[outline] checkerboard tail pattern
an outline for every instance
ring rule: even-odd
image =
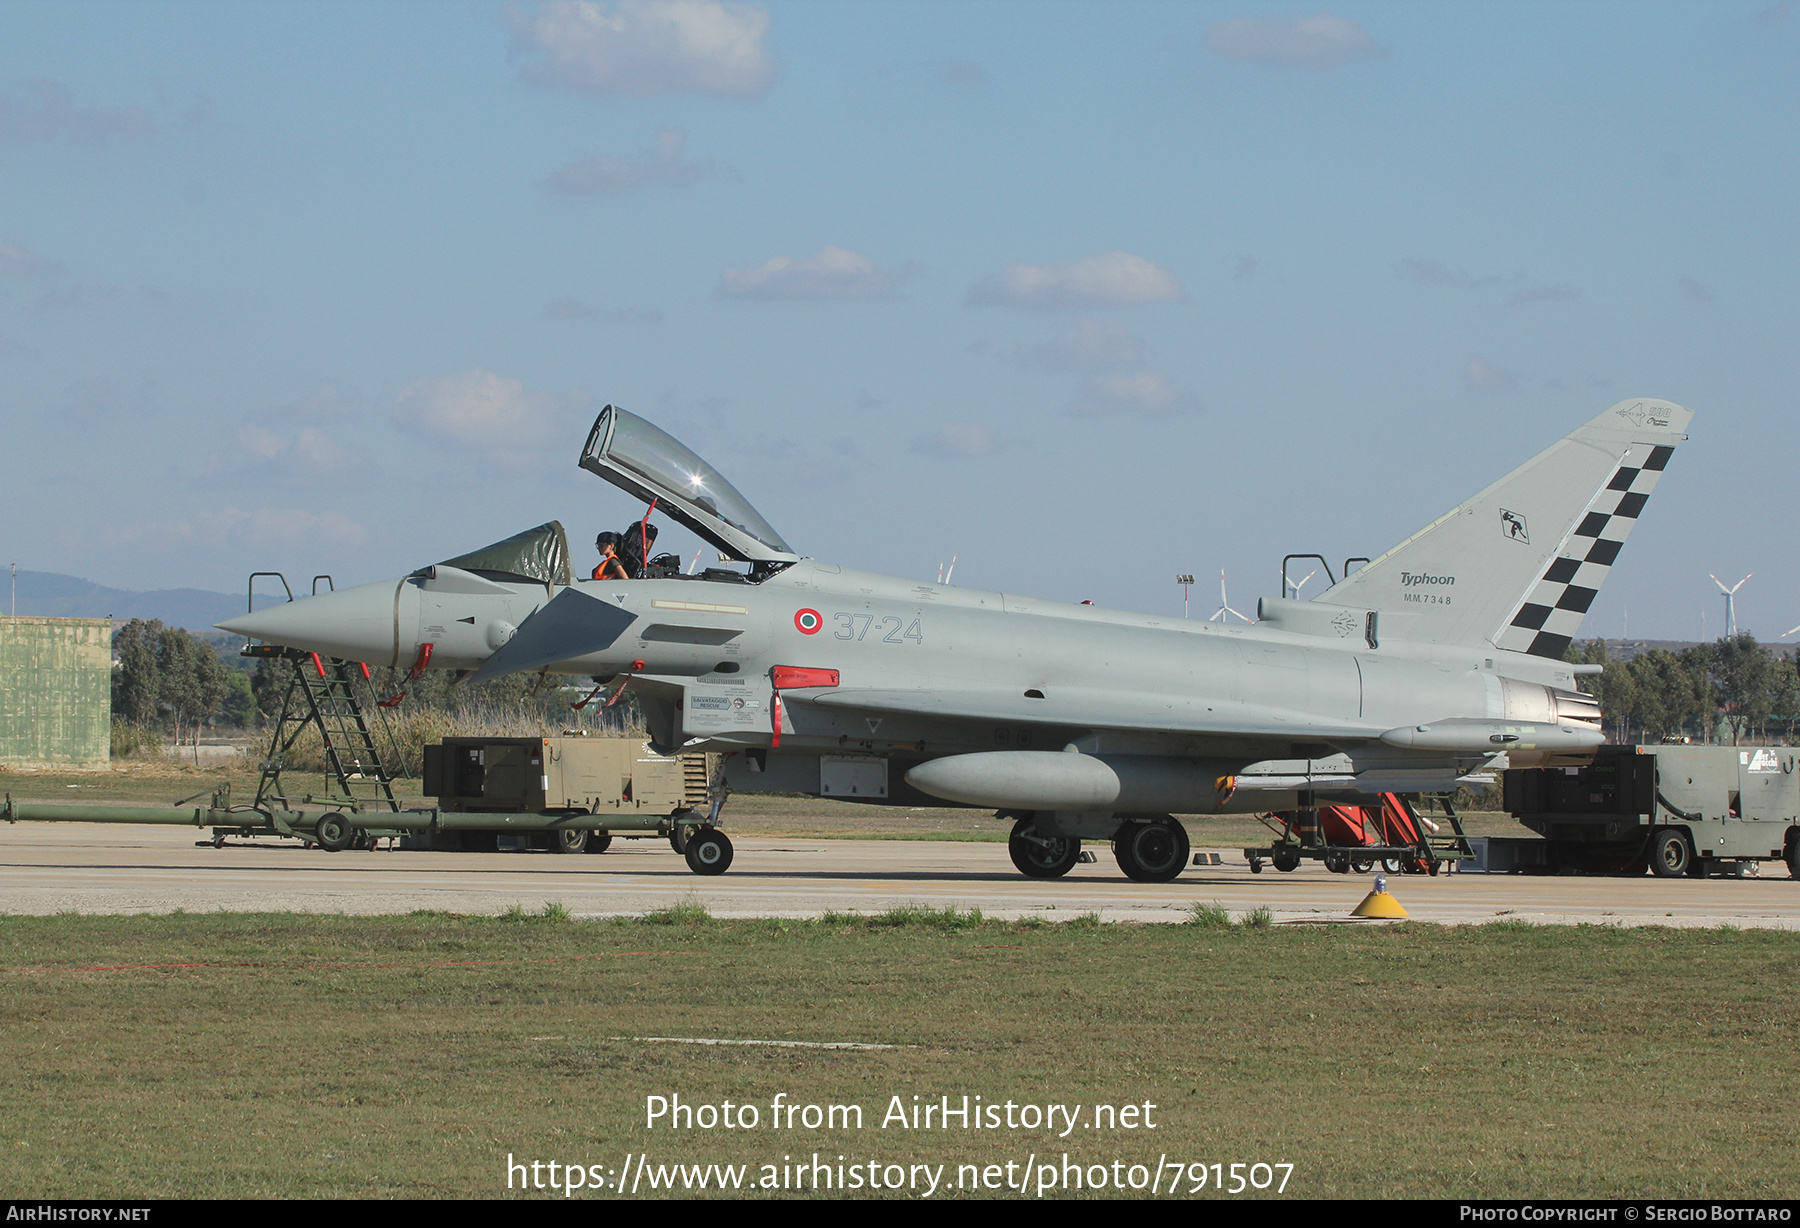
[[[1630,445],[1609,483],[1594,498],[1545,571],[1493,641],[1497,647],[1560,660],[1575,634],[1673,452],[1673,447],[1642,443]]]

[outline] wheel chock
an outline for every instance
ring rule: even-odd
[[[1394,896],[1388,892],[1385,875],[1377,875],[1373,889],[1350,914],[1355,917],[1378,919],[1408,919],[1409,914]]]

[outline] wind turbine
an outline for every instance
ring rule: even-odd
[[[1234,615],[1247,624],[1254,621],[1229,606],[1226,591],[1225,571],[1221,567],[1221,606],[1209,620],[1223,622],[1227,621],[1226,615]]]
[[[1727,631],[1726,637],[1735,639],[1738,633],[1735,617],[1734,597],[1738,589],[1755,573],[1749,573],[1735,585],[1728,587],[1714,575],[1708,574],[1717,584],[1725,598]]]
[[[1283,579],[1293,591],[1293,598],[1298,600],[1301,588],[1307,583],[1318,573],[1316,568],[1298,582],[1289,581],[1284,571]]]

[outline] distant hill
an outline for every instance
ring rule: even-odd
[[[75,577],[53,573],[20,571],[17,575],[17,614],[25,616],[162,620],[163,624],[197,630],[210,629],[214,623],[246,612],[244,596],[189,588],[136,592],[111,588]],[[275,603],[259,595],[258,606]],[[0,602],[9,596],[0,589]],[[0,607],[0,614],[11,610]]]

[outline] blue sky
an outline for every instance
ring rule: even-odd
[[[1274,592],[1281,554],[1374,555],[1618,399],[1649,394],[1687,404],[1697,419],[1582,633],[1680,638],[1719,634],[1722,604],[1708,575],[1758,574],[1739,594],[1740,623],[1769,638],[1800,622],[1800,576],[1790,558],[1800,198],[1800,14],[1788,3],[1344,5],[800,3],[42,4],[0,7],[0,561],[130,587],[238,588],[251,569],[369,581],[450,556],[555,516],[579,544],[631,517],[630,501],[574,466],[593,413],[613,401],[672,429],[727,474],[800,551],[853,566],[928,578],[955,552],[960,583],[1155,611],[1179,608],[1178,571],[1202,577],[1195,613],[1210,613],[1221,566],[1239,610]]]

